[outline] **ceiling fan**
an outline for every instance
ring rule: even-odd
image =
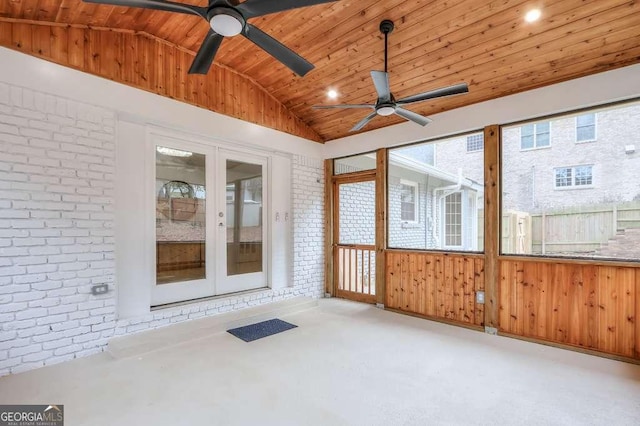
[[[430,119],[402,107],[406,105],[447,96],[465,93],[469,91],[466,83],[462,83],[438,89],[433,90],[396,100],[391,92],[390,87],[387,69],[388,51],[388,34],[392,32],[394,28],[394,23],[389,20],[383,20],[380,25],[380,31],[385,35],[385,71],[371,71],[371,75],[378,97],[376,104],[360,104],[316,105],[312,108],[319,109],[332,109],[336,108],[347,109],[359,108],[366,109],[371,109],[375,110],[359,122],[350,130],[352,132],[359,131],[369,123],[376,115],[387,116],[394,114],[424,126],[430,123]]]
[[[82,0],[87,2],[174,12],[199,16],[208,21],[211,28],[205,38],[190,68],[189,74],[207,74],[224,37],[231,37],[241,34],[264,50],[297,74],[303,76],[315,67],[312,64],[261,30],[246,21],[249,19],[287,10],[333,2],[338,0],[247,0],[241,3],[237,0],[209,0],[208,7],[202,7],[162,0]]]

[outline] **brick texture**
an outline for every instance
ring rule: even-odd
[[[121,320],[116,317],[116,290],[114,228],[115,145],[116,112],[94,106],[0,83],[0,129],[0,376],[62,362],[104,351],[109,338],[301,295],[320,297],[323,293],[323,168],[320,160],[297,157],[293,158],[293,182],[294,250],[292,287],[275,290],[268,290],[156,311],[139,318]],[[91,296],[91,285],[109,284],[110,293],[100,296]]]

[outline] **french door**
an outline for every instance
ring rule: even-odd
[[[152,292],[152,306],[266,287],[266,253],[267,220],[266,191],[267,159],[256,155],[223,150],[219,148],[166,138],[157,138],[153,144],[154,165],[153,202],[155,222],[155,238],[153,262],[154,278]]]
[[[263,195],[263,188],[267,188],[267,159],[257,156],[222,150],[219,153],[218,181],[224,185],[224,191],[219,191],[218,210],[216,215],[217,225],[216,238],[218,251],[216,293],[223,294],[258,288],[266,287],[266,225],[266,190]]]

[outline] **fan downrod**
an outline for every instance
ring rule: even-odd
[[[383,20],[380,25],[380,32],[386,35],[389,34],[394,30],[395,26],[392,20]]]

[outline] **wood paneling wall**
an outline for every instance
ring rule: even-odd
[[[476,303],[476,291],[484,291],[484,256],[422,252],[386,251],[386,307],[430,317],[479,326],[484,326],[484,305]]]
[[[621,266],[527,260],[504,260],[499,261],[500,275],[499,287],[500,299],[499,323],[501,331],[520,336],[575,346],[621,356],[640,359],[640,324],[637,319],[640,312],[640,268]]]
[[[319,135],[253,80],[228,68],[214,64],[210,72],[205,76],[186,74],[194,57],[194,53],[148,34],[124,30],[116,30],[40,22],[23,22],[7,18],[0,18],[0,45],[72,68],[230,116],[315,141],[322,141]]]

